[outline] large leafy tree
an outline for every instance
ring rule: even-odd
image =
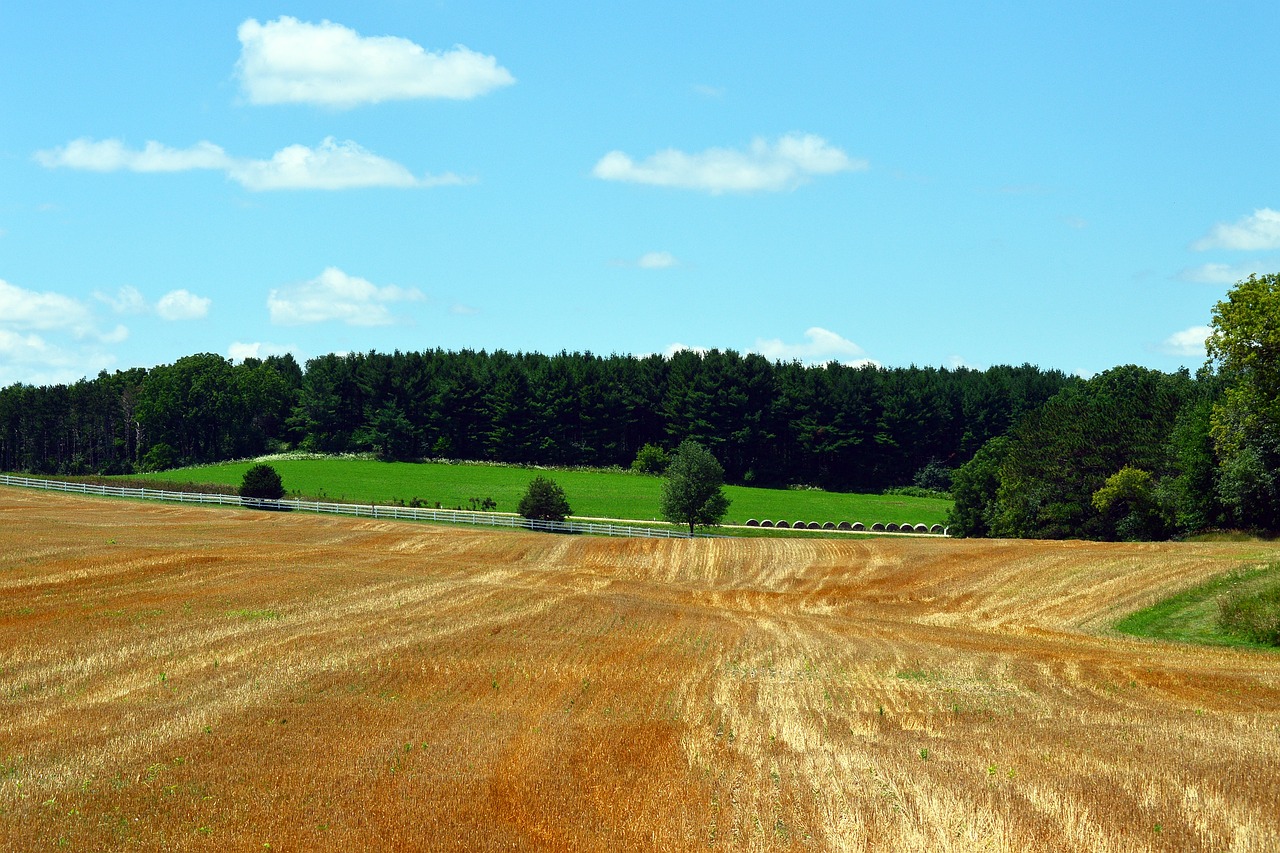
[[[1236,284],[1226,297],[1214,307],[1206,349],[1227,387],[1213,407],[1210,422],[1214,446],[1220,460],[1219,496],[1236,524],[1273,529],[1280,528],[1280,274],[1254,275]]]
[[[669,521],[688,525],[691,535],[696,525],[718,525],[727,511],[730,502],[723,490],[724,471],[721,465],[707,449],[695,441],[686,439],[679,446],[671,458],[661,493],[661,513]]]

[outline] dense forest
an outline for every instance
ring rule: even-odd
[[[438,458],[568,466],[628,466],[646,443],[671,448],[690,438],[711,449],[733,482],[773,485],[808,484],[834,489],[875,491],[914,484],[946,488],[946,472],[971,458],[978,448],[1079,379],[1030,366],[958,369],[807,366],[717,350],[645,357],[436,351],[327,355],[309,360],[303,370],[290,355],[234,364],[215,354],[192,355],[169,365],[104,374],[69,385],[36,387],[19,384],[0,390],[0,469],[38,473],[128,473],[237,458],[296,448],[328,453],[369,452],[394,460]]]
[[[169,365],[115,372],[69,385],[0,388],[0,470],[64,474],[125,474],[297,449],[327,453],[364,452],[394,461],[438,458],[563,466],[628,466],[646,445],[671,448],[690,438],[713,452],[731,482],[771,486],[812,485],[834,490],[877,491],[902,487],[949,490],[955,501],[952,531],[958,535],[1044,538],[1159,539],[1214,527],[1280,531],[1280,274],[1252,277],[1237,284],[1213,312],[1207,364],[1194,376],[1125,365],[1085,380],[1032,366],[959,369],[808,366],[718,350],[643,357],[460,351],[324,355],[299,366],[290,355],[235,363],[214,354],[192,355]]]

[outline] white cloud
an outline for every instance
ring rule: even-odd
[[[724,96],[725,92],[725,88],[706,84],[695,84],[693,87],[694,92],[706,98],[719,98]]]
[[[92,376],[114,364],[115,360],[111,355],[96,348],[71,349],[53,344],[37,333],[22,333],[0,328],[0,387],[20,382],[36,385],[67,384],[87,376]]]
[[[293,344],[283,345],[264,342],[233,342],[228,348],[228,358],[237,361],[242,361],[248,358],[264,359],[270,356],[281,356],[292,353],[297,357],[298,347]]]
[[[1183,270],[1176,276],[1179,280],[1198,283],[1213,284],[1233,284],[1248,277],[1252,274],[1265,272],[1266,265],[1257,263],[1249,263],[1232,265],[1220,263],[1209,263]]]
[[[852,158],[817,135],[791,133],[772,143],[758,137],[746,151],[716,147],[693,155],[673,149],[661,151],[638,163],[622,151],[611,151],[594,166],[593,175],[600,179],[706,191],[712,193],[792,190],[815,176],[868,169],[868,161]]]
[[[669,252],[663,251],[652,251],[646,253],[640,257],[636,264],[640,269],[667,269],[679,266],[679,260]]]
[[[454,303],[450,308],[450,313],[459,316],[474,316],[480,313],[480,309],[461,303]]]
[[[118,140],[93,141],[88,139],[76,140],[66,146],[36,153],[36,160],[48,168],[68,168],[96,171],[172,172],[197,169],[218,169],[245,188],[255,191],[313,189],[332,190],[374,187],[427,187],[468,184],[475,181],[450,173],[417,177],[401,164],[374,154],[353,141],[339,141],[327,136],[315,149],[296,143],[279,150],[268,160],[231,157],[213,143],[199,143],[195,148],[180,151],[149,142],[143,151],[129,150]]]
[[[94,297],[110,306],[116,313],[121,314],[137,315],[147,313],[149,307],[143,295],[134,287],[128,285],[120,287],[115,297],[101,292],[95,292]]]
[[[227,169],[232,162],[223,149],[213,143],[202,141],[187,149],[175,149],[149,140],[141,151],[128,149],[120,139],[96,141],[88,138],[80,138],[60,147],[36,152],[35,159],[48,169],[61,167],[102,172],[125,170],[139,172],[174,172],[198,169]]]
[[[0,327],[6,326],[14,329],[43,331],[54,330],[68,331],[80,338],[95,335],[95,328],[92,316],[87,306],[71,297],[49,292],[40,293],[24,289],[0,279]]]
[[[1262,208],[1232,224],[1219,223],[1211,228],[1208,234],[1191,245],[1193,249],[1199,251],[1211,249],[1243,250],[1250,251],[1280,249],[1280,212],[1269,208]]]
[[[424,187],[465,184],[471,182],[451,173],[438,176],[416,177],[403,165],[374,154],[353,141],[339,142],[329,136],[314,149],[298,144],[281,149],[269,160],[246,160],[237,162],[229,171],[230,177],[250,190],[312,189],[335,190],[369,187]]]
[[[57,293],[31,291],[0,280],[0,386],[20,381],[35,384],[67,383],[98,372],[114,363],[114,358],[102,349],[103,345],[118,343],[128,337],[129,330],[121,324],[106,332],[100,331],[88,306],[76,299]]]
[[[364,279],[352,276],[334,267],[328,267],[317,278],[270,292],[268,299],[271,322],[282,325],[297,325],[337,320],[353,326],[376,326],[393,324],[394,318],[387,306],[391,303],[422,300],[423,296],[418,290],[401,288],[391,285],[379,287]]]
[[[1165,354],[1181,356],[1198,356],[1202,357],[1206,354],[1205,342],[1213,330],[1208,326],[1196,326],[1172,334],[1159,345],[1158,349]]]
[[[162,319],[170,321],[201,319],[207,316],[212,300],[206,297],[197,296],[184,289],[177,289],[166,294],[156,303],[156,312]]]
[[[393,36],[365,37],[353,30],[326,20],[315,24],[284,16],[263,24],[254,19],[244,20],[237,32],[242,51],[236,67],[249,102],[257,104],[306,103],[342,108],[397,99],[433,98],[470,99],[515,82],[515,78],[492,57],[459,45],[446,52],[429,52],[410,40]]]
[[[831,331],[818,327],[813,327],[805,331],[806,343],[786,343],[778,339],[758,339],[753,350],[772,361],[798,361],[810,364],[823,364],[834,361],[851,366],[875,365],[875,361],[866,357],[865,351],[858,345]]]

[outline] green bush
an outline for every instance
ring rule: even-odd
[[[638,452],[631,466],[632,470],[638,473],[659,476],[664,474],[669,464],[669,456],[661,447],[651,444],[645,444]]]
[[[563,521],[572,512],[562,488],[549,478],[538,475],[530,483],[526,492],[519,502],[517,510],[522,517],[529,519],[551,521]]]
[[[239,491],[241,498],[252,498],[270,500],[278,500],[283,497],[285,493],[280,475],[272,466],[264,464],[258,464],[249,468],[244,475]]]
[[[1256,591],[1240,591],[1218,599],[1218,625],[1222,630],[1244,636],[1254,642],[1267,645],[1280,646],[1280,582]]]

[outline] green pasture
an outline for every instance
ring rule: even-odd
[[[493,499],[499,512],[514,512],[531,479],[539,473],[550,477],[564,489],[575,516],[645,520],[658,520],[661,478],[620,471],[576,470],[545,470],[514,466],[465,464],[384,462],[361,458],[276,458],[268,461],[280,474],[289,497],[359,503],[393,504],[417,499],[425,507],[470,508],[469,499]],[[732,502],[724,523],[741,524],[749,520],[839,522],[935,524],[944,522],[952,502],[940,499],[834,493],[817,490],[782,490],[729,486],[725,489]],[[212,483],[238,487],[251,461],[179,469],[148,474],[146,479],[182,483]]]

